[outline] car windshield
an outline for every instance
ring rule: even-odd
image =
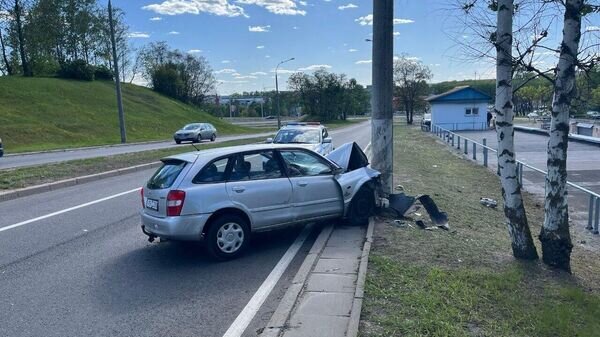
[[[304,144],[318,144],[320,141],[320,130],[311,130],[291,129],[286,130],[280,130],[274,139],[274,143],[281,143]]]
[[[202,125],[200,124],[189,124],[184,127],[184,130],[193,130],[197,129]]]

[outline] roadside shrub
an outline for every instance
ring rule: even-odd
[[[58,73],[58,76],[62,78],[82,80],[89,81],[93,81],[95,73],[95,67],[86,63],[84,60],[76,60],[72,61],[68,61],[61,65],[61,68]]]
[[[112,70],[103,65],[96,67],[94,76],[96,80],[111,80],[111,82],[114,78]]]

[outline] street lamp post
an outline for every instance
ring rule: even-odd
[[[282,128],[281,127],[280,105],[280,100],[278,86],[278,70],[279,66],[285,63],[290,61],[295,60],[295,58],[291,58],[280,62],[279,63],[276,67],[275,75],[277,104],[277,117],[278,129]]]

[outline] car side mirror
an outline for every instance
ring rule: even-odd
[[[267,138],[266,141],[266,143],[273,143],[273,138]]]
[[[327,143],[328,144],[332,143],[332,138],[330,137],[325,138],[323,139],[323,143]]]

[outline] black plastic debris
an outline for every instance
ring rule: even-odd
[[[395,212],[397,217],[405,217],[414,212],[419,208],[419,204],[423,206],[429,215],[433,224],[443,229],[448,230],[448,218],[447,213],[440,211],[439,209],[433,200],[429,195],[410,196],[403,193],[393,194],[389,195],[389,208]],[[422,220],[417,220],[416,223],[420,228],[427,228]]]

